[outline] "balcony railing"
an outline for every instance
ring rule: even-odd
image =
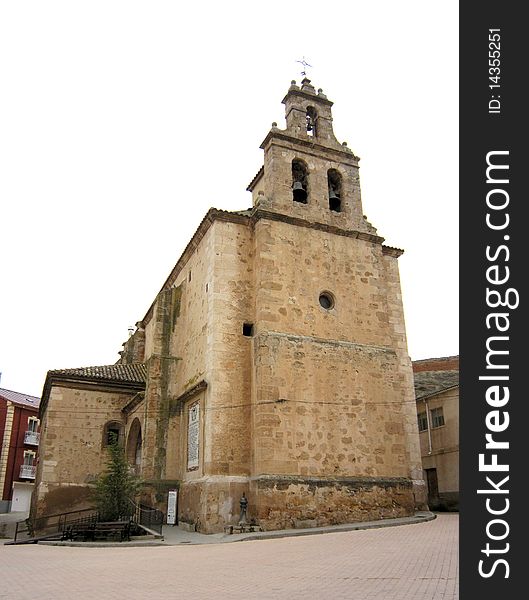
[[[39,445],[40,435],[40,433],[32,431],[26,431],[24,437],[24,443],[30,445]]]
[[[35,479],[36,467],[35,465],[26,465],[24,464],[20,466],[20,478],[33,479]]]

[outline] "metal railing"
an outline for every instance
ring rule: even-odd
[[[62,533],[68,525],[76,523],[92,522],[97,520],[98,514],[94,508],[80,510],[43,516],[32,520],[28,518],[24,521],[17,522],[15,531],[14,542],[25,533],[28,537],[33,537],[56,533]]]
[[[135,522],[161,535],[165,518],[165,514],[161,511],[152,507],[139,503],[141,504],[135,504],[135,511],[134,518]]]
[[[35,479],[36,470],[36,466],[34,465],[30,465],[22,464],[20,467],[20,471],[19,476],[20,478]]]
[[[68,512],[42,516],[32,520],[28,518],[24,521],[17,522],[15,532],[14,541],[16,544],[18,538],[25,534],[27,539],[32,538],[42,538],[54,534],[61,535],[68,527],[72,525],[93,523],[99,521],[99,514],[96,509],[91,508]],[[165,514],[159,510],[143,504],[132,503],[134,507],[133,521],[161,535],[165,518]]]
[[[24,435],[24,444],[31,445],[39,445],[40,437],[40,433],[32,431],[26,431]]]

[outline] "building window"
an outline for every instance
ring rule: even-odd
[[[422,412],[418,414],[418,426],[419,432],[426,431],[428,428],[428,422],[426,412]]]
[[[36,473],[36,467],[34,463],[35,458],[36,454],[32,451],[24,451],[24,457],[22,465],[20,466],[19,479],[27,479],[34,480]]]
[[[247,337],[252,337],[253,335],[254,327],[252,323],[243,323],[243,335]]]
[[[38,429],[38,419],[34,417],[29,417],[28,420],[28,426],[27,431],[29,432],[36,433]]]
[[[326,310],[330,310],[334,308],[335,304],[334,296],[330,293],[330,292],[326,291],[320,294],[319,298],[319,302],[320,306]]]
[[[28,417],[27,428],[24,434],[24,444],[38,446],[40,439],[40,435],[38,432],[39,420],[35,417]]]
[[[442,407],[431,409],[432,428],[436,428],[439,427],[444,426],[445,422],[444,421],[443,411]]]
[[[111,421],[106,424],[104,428],[103,439],[103,446],[108,446],[114,443],[122,443],[122,435],[123,427],[121,423],[116,421]]]
[[[24,451],[24,463],[23,461],[24,466],[33,466],[35,457],[35,453],[31,451]]]

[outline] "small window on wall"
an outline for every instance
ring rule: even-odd
[[[22,463],[26,466],[32,466],[34,465],[35,453],[31,451],[24,451],[24,463]]]
[[[103,437],[103,446],[108,446],[114,443],[122,443],[122,433],[123,427],[121,423],[113,421],[114,422],[109,422],[105,425]]]
[[[335,300],[333,295],[332,293],[328,291],[323,291],[319,296],[319,302],[320,306],[326,310],[331,310],[334,308],[335,304]]]
[[[38,424],[39,422],[37,418],[33,417],[29,417],[28,420],[28,426],[27,431],[29,432],[36,433],[38,429]]]
[[[440,427],[445,425],[443,411],[442,407],[431,409],[432,428],[435,428]]]
[[[422,412],[418,414],[418,428],[419,432],[426,431],[428,428],[428,424],[426,412]]]

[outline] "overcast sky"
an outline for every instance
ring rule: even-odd
[[[411,359],[458,354],[458,2],[410,1],[289,2],[209,1],[182,3],[171,1],[32,1],[0,3],[0,315],[0,387],[40,396],[47,370],[115,363],[129,327],[142,318],[209,207],[232,210],[250,207],[252,198],[245,188],[263,163],[261,143],[274,120],[284,128],[284,108],[281,101],[293,79],[301,80],[299,60],[305,56],[312,66],[308,76],[333,101],[334,131],[362,159],[360,172],[364,212],[389,245],[406,249],[399,261]]]

